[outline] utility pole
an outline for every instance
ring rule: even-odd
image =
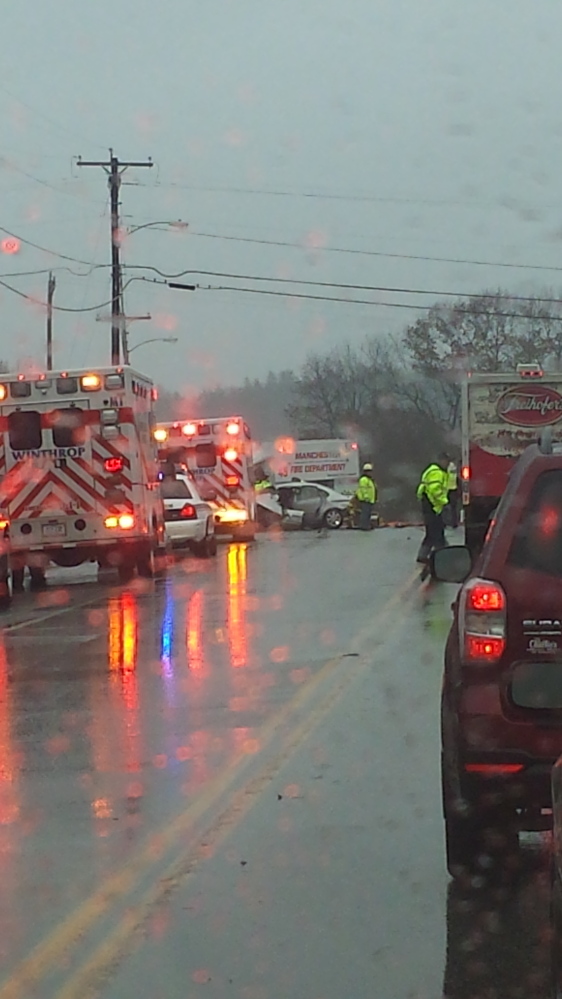
[[[52,272],[49,272],[47,294],[47,342],[46,346],[47,350],[47,370],[51,371],[53,367],[52,338],[52,330],[53,298],[56,285],[56,281]]]
[[[116,366],[120,364],[121,344],[124,311],[120,254],[119,203],[119,194],[121,183],[121,175],[129,167],[143,167],[152,168],[153,164],[151,159],[145,162],[130,161],[124,162],[119,160],[110,148],[108,161],[84,161],[78,156],[77,166],[91,166],[102,167],[108,176],[108,184],[110,191],[111,215],[111,251],[112,285],[111,310],[112,319],[111,338],[111,364]]]

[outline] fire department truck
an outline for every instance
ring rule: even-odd
[[[251,433],[243,419],[238,417],[179,421],[159,424],[154,431],[160,461],[185,464],[196,481],[200,495],[211,504],[215,512],[215,529],[218,534],[228,535],[237,540],[253,541],[256,530],[256,504],[251,472],[253,462]]]
[[[32,376],[13,374],[0,375],[0,509],[9,521],[13,590],[22,589],[25,566],[29,567],[32,587],[43,586],[49,561],[61,566],[75,566],[90,560],[117,569],[122,582],[131,578],[136,568],[140,576],[152,576],[156,557],[165,554],[164,512],[158,478],[157,450],[153,438],[153,410],[155,391],[151,381],[131,368],[108,367],[103,369],[50,372]]]

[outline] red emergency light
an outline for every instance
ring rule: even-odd
[[[121,457],[116,456],[105,459],[104,464],[105,471],[114,474],[122,471],[124,467],[124,459]]]

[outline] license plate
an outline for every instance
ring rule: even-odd
[[[60,537],[66,535],[66,528],[64,524],[43,524],[42,527],[42,533],[44,537]]]

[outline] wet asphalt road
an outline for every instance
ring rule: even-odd
[[[420,585],[412,563],[420,540],[416,530],[381,530],[369,535],[340,532],[262,537],[252,546],[222,544],[216,561],[184,560],[162,581],[122,587],[94,582],[90,574],[54,571],[46,594],[24,596],[4,618],[0,641],[0,999],[134,999],[220,999],[352,999],[461,999],[550,996],[548,844],[536,838],[526,845],[524,872],[511,888],[451,888],[444,867],[439,778],[439,696],[441,661],[454,588]]]

